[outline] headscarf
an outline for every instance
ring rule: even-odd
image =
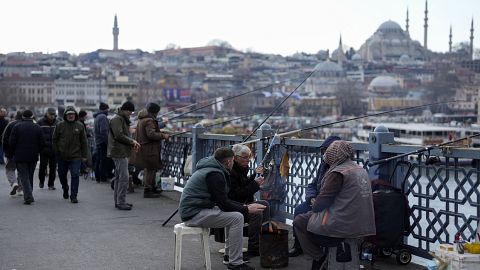
[[[340,140],[339,140],[332,142],[332,143],[327,149],[324,155],[324,160],[329,166],[330,164],[330,168],[327,172],[327,173],[331,171],[337,166],[352,158],[354,154],[351,144],[346,141]]]

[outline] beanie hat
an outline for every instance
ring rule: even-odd
[[[101,110],[101,111],[109,109],[109,108],[108,104],[101,102],[99,106],[99,110]]]
[[[148,103],[146,107],[147,108],[147,112],[150,113],[155,114],[159,112],[160,110],[160,106],[158,104],[154,103]]]
[[[53,108],[48,108],[46,112],[48,114],[52,115],[56,115],[56,110]]]
[[[24,112],[23,110],[22,117],[25,118],[32,118],[33,116],[33,112],[30,110],[25,110]]]
[[[120,109],[124,111],[128,111],[133,112],[135,111],[135,108],[133,103],[129,101],[124,102]]]
[[[78,113],[79,117],[79,118],[83,117],[87,115],[87,112],[83,110],[79,111],[79,115]]]

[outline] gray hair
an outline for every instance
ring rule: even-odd
[[[250,155],[251,153],[251,152],[250,148],[245,145],[244,145],[236,144],[238,145],[234,145],[232,149],[235,155],[237,156],[241,156],[242,154],[246,154]]]

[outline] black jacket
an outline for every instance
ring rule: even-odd
[[[21,120],[14,120],[10,122],[5,129],[2,135],[2,147],[4,151],[5,156],[9,159],[12,159],[13,157],[13,151],[9,144],[9,140],[12,130],[14,126],[21,122]]]
[[[9,141],[9,145],[13,152],[13,158],[15,162],[34,162],[38,161],[39,154],[43,148],[45,143],[43,137],[42,131],[40,127],[34,123],[32,119],[24,119],[13,127]]]
[[[230,173],[230,181],[228,197],[232,200],[242,203],[250,203],[254,201],[254,195],[260,188],[258,184],[255,180],[255,173],[248,177],[248,168],[242,168],[235,162],[232,169]]]
[[[4,118],[0,118],[0,138],[1,138],[3,133],[6,128],[7,124],[8,126],[8,121],[3,117]],[[0,145],[1,147],[2,143],[0,140]]]
[[[37,124],[41,127],[44,141],[45,143],[45,148],[44,146],[43,152],[52,152],[53,154],[53,147],[52,145],[53,141],[52,139],[56,124],[59,122],[56,118],[51,124],[45,117],[40,120],[39,120]]]
[[[211,195],[211,199],[222,211],[226,212],[230,212],[234,211],[242,213],[246,217],[248,214],[248,208],[243,204],[230,199],[227,197],[227,193],[225,191],[225,179],[228,184],[228,175],[225,175],[218,172],[212,172],[207,175],[205,180],[207,185],[208,190]]]

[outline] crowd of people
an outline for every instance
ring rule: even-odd
[[[67,106],[62,114],[62,119],[58,119],[55,109],[49,108],[37,123],[31,110],[18,111],[10,122],[6,121],[6,110],[0,109],[0,132],[2,136],[2,150],[0,162],[5,165],[6,176],[11,188],[10,195],[23,194],[24,204],[33,204],[34,171],[39,158],[38,186],[43,189],[45,180],[48,174],[48,190],[55,190],[56,170],[60,181],[64,199],[70,199],[71,203],[78,203],[79,179],[80,173],[88,167],[93,167],[96,182],[114,181],[114,207],[119,210],[131,210],[133,205],[125,200],[129,184],[129,164],[144,169],[144,198],[158,198],[161,191],[156,185],[155,176],[162,167],[160,156],[161,140],[169,140],[169,133],[161,129],[157,120],[160,106],[152,102],[138,112],[138,121],[133,136],[130,127],[130,117],[135,110],[134,104],[128,101],[118,108],[112,119],[108,118],[109,108],[104,102],[99,105],[99,111],[95,114],[93,134],[87,130],[85,123],[86,113]],[[250,257],[259,256],[260,236],[262,224],[271,218],[269,202],[255,199],[255,195],[265,183],[263,166],[259,166],[249,175],[252,152],[247,146],[239,144],[232,147],[219,147],[213,154],[198,161],[182,192],[178,210],[182,221],[188,226],[211,228],[225,228],[225,254],[223,260],[228,269],[247,270],[255,269],[247,264]],[[293,227],[295,242],[288,256],[295,257],[305,252],[312,257],[312,270],[319,270],[326,257],[326,248],[335,246],[346,238],[358,238],[375,234],[372,194],[368,175],[365,170],[353,162],[353,150],[349,143],[336,136],[331,136],[324,141],[320,148],[322,160],[317,172],[317,176],[307,189],[306,200],[295,208]],[[248,248],[246,253],[242,252],[243,226],[248,222]],[[70,171],[70,183],[66,177]]]

